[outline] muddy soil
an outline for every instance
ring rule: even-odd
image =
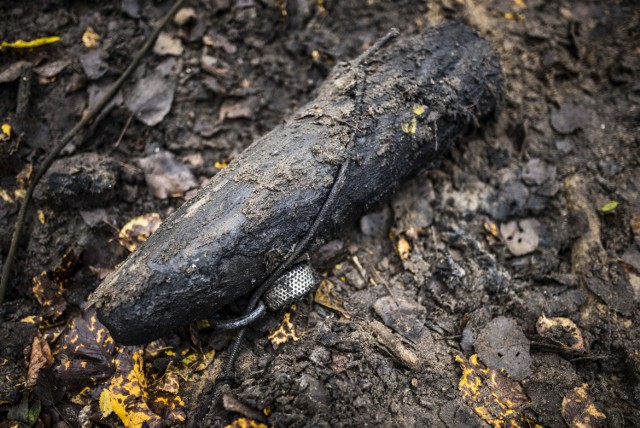
[[[238,357],[235,383],[224,389],[225,399],[212,405],[213,387],[233,335],[208,331],[201,323],[139,350],[149,376],[161,377],[174,366],[157,349],[179,350],[201,357],[215,351],[215,359],[178,381],[184,419],[161,414],[157,425],[224,426],[242,417],[274,426],[497,426],[506,420],[522,426],[640,426],[640,334],[638,330],[640,289],[640,80],[640,7],[634,1],[434,1],[190,0],[186,6],[194,8],[166,27],[165,33],[106,112],[68,147],[37,190],[5,301],[0,308],[0,420],[27,425],[122,426],[124,418],[101,408],[99,399],[114,373],[113,346],[86,361],[105,371],[66,373],[68,333],[78,329],[89,293],[133,248],[118,233],[129,220],[147,213],[163,220],[255,140],[281,123],[306,102],[336,63],[354,58],[394,26],[410,35],[441,22],[463,21],[493,43],[500,54],[506,83],[503,110],[493,121],[455,147],[435,169],[421,173],[395,195],[310,256],[323,278],[325,295],[310,296],[287,313],[295,333],[279,343],[273,332],[284,318],[275,313],[249,333]],[[30,49],[5,48],[0,53],[0,120],[12,128],[0,135],[0,261],[6,256],[22,190],[31,170],[120,74],[172,2],[132,0],[106,2],[62,1],[1,3],[0,42],[59,35],[59,42]],[[507,389],[523,401],[516,405],[497,398]],[[241,310],[241,302],[224,310],[227,315]],[[467,381],[477,378],[479,387],[474,391]]]

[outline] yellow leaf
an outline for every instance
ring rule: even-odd
[[[334,286],[332,282],[327,279],[323,279],[320,284],[314,295],[314,301],[319,304],[325,307],[333,310],[340,313],[345,319],[350,319],[351,317],[349,313],[345,310],[342,303],[334,291]]]
[[[20,322],[30,324],[36,324],[40,319],[41,318],[34,315],[31,315],[20,319]]]
[[[398,240],[396,248],[399,255],[402,260],[407,260],[411,251],[411,246],[409,242],[403,237],[402,237]]]
[[[266,424],[253,420],[244,417],[240,418],[225,426],[225,428],[269,428]]]
[[[111,403],[111,394],[109,389],[105,388],[101,393],[99,399],[99,407],[101,411],[103,418],[107,418],[113,411],[113,407]]]
[[[37,212],[40,223],[44,225],[45,223],[45,216],[43,210],[38,210]]]
[[[291,340],[296,342],[300,337],[296,335],[295,328],[293,324],[290,319],[292,315],[288,312],[286,312],[281,323],[279,327],[270,334],[268,338],[274,345],[278,345],[286,343]]]
[[[14,203],[14,199],[3,189],[0,189],[0,198],[4,200],[6,202],[12,204],[10,203]]]
[[[14,190],[14,197],[17,199],[23,199],[26,193],[26,189],[28,185],[32,172],[33,168],[32,164],[26,164],[18,174],[16,177],[18,184],[18,188]]]
[[[230,160],[224,159],[223,160],[215,162],[214,167],[218,169],[226,169],[230,162]]]
[[[57,36],[51,36],[49,37],[38,38],[30,41],[20,40],[20,39],[13,42],[8,42],[4,41],[0,43],[0,50],[7,48],[21,49],[28,48],[33,48],[57,42],[62,39]]]
[[[93,49],[99,46],[101,38],[93,29],[94,28],[88,26],[82,36],[82,41],[85,46],[90,49]]]
[[[181,362],[183,365],[187,367],[195,363],[198,359],[198,355],[194,353],[192,354],[191,354],[182,359]]]
[[[619,204],[619,202],[615,201],[610,201],[602,206],[600,209],[601,212],[606,213],[612,211],[617,208],[617,207]]]
[[[562,405],[562,415],[568,426],[572,428],[595,427],[605,426],[606,415],[601,412],[595,405],[592,399],[587,393],[588,384],[584,384],[575,388],[563,398]]]
[[[562,317],[556,317],[548,318],[543,314],[537,319],[536,327],[538,334],[560,345],[566,351],[570,351],[584,353],[588,352],[588,345],[583,338],[580,330],[572,320]]]
[[[207,352],[203,355],[201,360],[195,368],[195,371],[201,371],[207,368],[213,361],[215,357],[215,349],[211,349],[211,350]]]
[[[12,126],[8,123],[3,123],[0,127],[1,131],[0,136],[0,141],[6,141],[10,139],[11,137]]]
[[[120,244],[132,252],[150,236],[160,225],[162,221],[158,213],[149,213],[134,218],[122,227],[118,235],[118,240]]]
[[[426,107],[423,105],[416,104],[413,108],[413,113],[417,116],[421,116],[426,111]]]
[[[413,135],[416,133],[417,127],[417,121],[416,117],[413,117],[409,123],[403,123],[401,127],[403,132],[408,134]]]
[[[455,359],[461,366],[462,372],[458,387],[462,395],[463,401],[480,417],[495,428],[510,427],[512,428],[538,426],[534,421],[530,420],[524,412],[530,401],[524,389],[520,383],[511,379],[502,371],[498,371],[485,367],[479,363],[477,355],[472,355],[468,360],[459,354]]]

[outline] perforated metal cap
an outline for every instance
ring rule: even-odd
[[[279,310],[292,303],[298,300],[318,286],[319,279],[316,273],[308,263],[299,263],[283,274],[263,296],[264,301],[267,307],[273,311]]]

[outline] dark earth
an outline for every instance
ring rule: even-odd
[[[68,146],[37,187],[4,303],[0,308],[0,419],[4,426],[226,426],[367,426],[640,426],[640,190],[640,79],[640,7],[635,1],[468,1],[190,0],[165,31],[112,104]],[[223,389],[223,400],[213,402],[215,383],[234,334],[211,331],[203,321],[144,347],[115,346],[86,306],[88,296],[136,244],[125,225],[137,216],[163,220],[254,141],[281,123],[309,99],[336,63],[353,59],[395,26],[406,36],[453,19],[465,23],[494,44],[500,55],[506,83],[502,113],[454,148],[437,167],[419,174],[390,200],[345,229],[341,236],[310,254],[313,265],[323,277],[322,292],[304,299],[285,315],[297,339],[278,343],[282,313],[272,314],[249,332],[236,362],[235,382]],[[92,108],[127,65],[173,2],[137,1],[105,2],[61,1],[1,2],[0,43],[59,35],[60,41],[31,49],[4,48],[0,53],[0,121],[12,130],[0,134],[0,260],[5,260],[30,166],[36,167],[58,139]],[[109,411],[103,400],[106,391],[130,398],[127,412]],[[124,373],[138,376],[138,391],[117,378]],[[130,416],[148,403],[145,423]],[[242,311],[242,300],[222,311],[231,316]],[[175,405],[159,406],[160,397]]]

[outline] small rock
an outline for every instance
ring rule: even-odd
[[[562,134],[570,134],[583,127],[584,124],[588,122],[589,118],[587,112],[573,103],[563,103],[559,109],[551,105],[551,115],[550,122],[553,129]]]
[[[570,141],[566,140],[567,139],[563,139],[561,140],[557,140],[555,144],[556,148],[561,152],[564,154],[568,154],[572,152],[573,150],[573,146]]]
[[[556,170],[555,166],[549,165],[540,159],[535,158],[528,161],[528,162],[524,167],[522,171],[522,180],[529,185],[537,185],[539,186],[545,183],[555,181],[556,177]]]
[[[135,19],[141,17],[141,9],[140,0],[122,0],[121,5],[121,9],[124,14],[130,17]]]
[[[534,219],[524,219],[505,223],[500,226],[500,232],[507,247],[513,255],[518,256],[528,254],[536,250],[539,244],[539,222]]]
[[[184,48],[183,50],[182,42],[179,38],[171,36],[170,34],[165,32],[161,32],[158,36],[153,51],[157,54],[163,56],[167,55],[174,56],[178,56],[182,55]]]
[[[374,310],[386,325],[413,342],[417,341],[420,337],[424,328],[424,319],[426,315],[426,309],[421,305],[414,301],[408,300],[402,297],[385,296],[377,300],[373,306]]]
[[[195,10],[191,7],[186,7],[179,9],[174,18],[174,23],[179,26],[183,26],[196,18],[196,14]]]
[[[391,218],[391,213],[389,208],[386,205],[382,211],[369,213],[360,218],[360,231],[366,236],[380,236],[386,234],[389,228],[389,222]]]

